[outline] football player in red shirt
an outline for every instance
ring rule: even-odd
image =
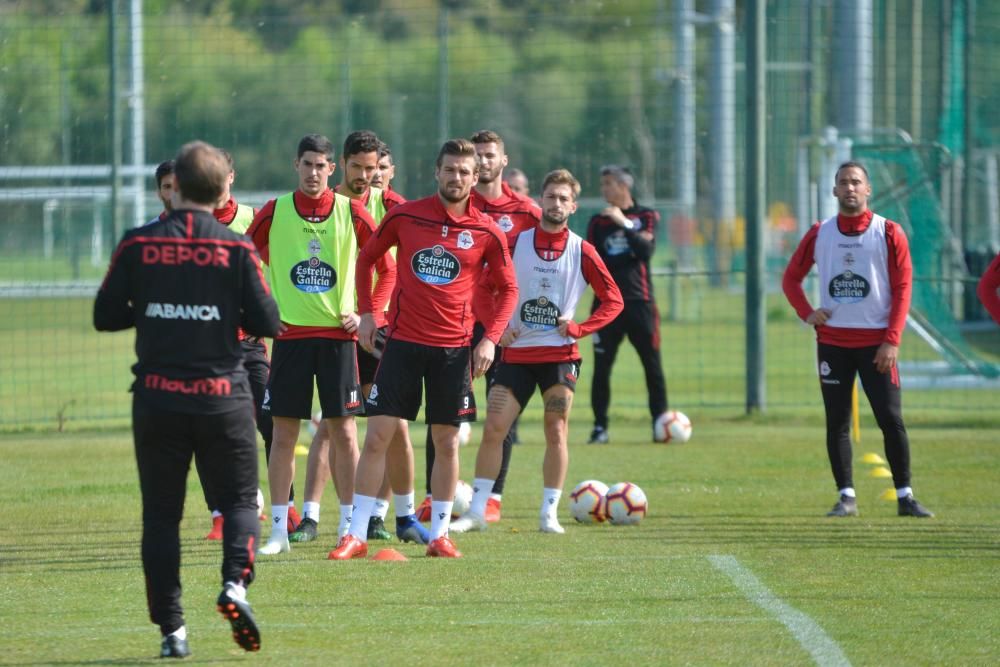
[[[428,388],[425,416],[432,429],[437,455],[432,473],[432,517],[427,555],[433,557],[461,557],[447,534],[459,469],[458,450],[459,424],[477,418],[471,378],[483,375],[493,361],[495,348],[517,301],[517,288],[504,236],[490,218],[470,205],[469,196],[479,172],[473,144],[461,138],[444,143],[436,161],[437,194],[401,205],[389,213],[358,258],[356,273],[361,319],[358,342],[367,349],[373,349],[376,326],[371,299],[371,272],[374,261],[395,245],[398,262],[397,280],[390,300],[389,335],[367,404],[368,428],[355,483],[353,527],[328,557],[339,560],[367,556],[366,526],[384,471],[386,449],[403,420],[414,420],[421,406],[423,386]],[[470,349],[473,325],[472,296],[488,263],[497,298],[482,341]]]
[[[474,207],[490,216],[505,235],[509,248],[521,232],[537,227],[541,216],[541,210],[533,200],[517,193],[503,180],[504,170],[509,162],[502,137],[492,130],[481,130],[470,136],[470,141],[474,144],[479,167],[479,178],[469,198]],[[513,445],[517,440],[517,420],[504,440],[502,463],[486,509],[486,519],[490,522],[500,521],[501,515],[501,501]],[[484,330],[483,323],[489,321],[492,316],[491,310],[494,298],[490,288],[491,283],[488,276],[477,285],[473,306],[476,322],[472,341],[473,347],[481,340]],[[435,452],[432,439],[428,431],[425,453],[428,485],[425,501],[418,510],[418,517],[425,521],[429,516],[430,482]],[[486,372],[487,386],[492,385],[496,363]]]

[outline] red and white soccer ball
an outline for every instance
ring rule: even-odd
[[[606,494],[606,503],[608,518],[613,525],[633,525],[638,523],[645,517],[648,507],[646,495],[641,488],[631,482],[621,482],[610,487]]]
[[[660,415],[654,422],[654,438],[656,442],[665,443],[684,443],[691,439],[692,431],[692,425],[690,420],[684,413],[674,410],[670,410]]]
[[[472,487],[464,481],[460,480],[457,483],[453,502],[452,517],[457,518],[469,511],[473,495]]]
[[[608,486],[602,482],[595,480],[585,480],[577,485],[570,494],[570,511],[576,521],[582,523],[601,523],[607,520],[605,495],[608,491]]]

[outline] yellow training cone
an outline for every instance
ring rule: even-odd
[[[302,456],[307,456],[309,452],[309,448],[305,446],[301,445],[297,445],[294,451],[295,455]]]
[[[878,497],[882,500],[889,501],[893,501],[897,500],[896,490],[893,488],[888,488]]]
[[[887,463],[878,453],[870,452],[863,455],[861,459],[862,463],[877,465],[883,465]]]
[[[893,476],[891,472],[888,468],[881,466],[871,469],[870,476],[877,478],[889,478]]]

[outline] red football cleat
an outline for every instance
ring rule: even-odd
[[[211,529],[204,539],[209,540],[221,540],[223,536],[223,524],[224,518],[221,514],[212,518],[212,527]]]
[[[499,522],[501,518],[501,501],[493,498],[489,498],[486,505],[485,518],[488,523],[492,523]]]
[[[447,536],[434,539],[429,543],[425,554],[429,557],[454,558],[459,558],[463,555],[457,549],[452,541]]]
[[[431,504],[432,500],[430,496],[426,496],[425,498],[415,511],[415,515],[418,521],[427,522],[431,520]]]
[[[350,534],[346,534],[340,541],[335,549],[328,553],[328,560],[348,560],[354,558],[362,558],[367,557],[368,552],[367,543]]]
[[[293,505],[290,505],[288,510],[287,523],[288,535],[296,531],[301,521],[301,517]]]

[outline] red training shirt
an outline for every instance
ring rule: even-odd
[[[491,217],[506,237],[508,248],[512,246],[520,233],[537,227],[541,219],[541,209],[534,200],[527,196],[514,192],[505,181],[501,185],[502,195],[496,199],[488,200],[474,188],[470,196],[470,202],[472,206]],[[477,286],[473,302],[473,312],[477,322],[484,323],[491,320],[493,316],[492,309],[494,303],[495,295],[490,288],[492,280],[489,275],[485,275]]]
[[[356,273],[360,312],[364,314],[379,310],[371,295],[371,265],[393,246],[397,247],[397,279],[390,303],[389,320],[389,335],[401,340],[438,347],[460,347],[470,344],[473,326],[472,303],[474,290],[489,262],[497,293],[494,318],[484,323],[487,337],[494,343],[498,341],[516,305],[517,285],[505,239],[491,219],[468,204],[464,215],[455,215],[446,210],[439,194],[398,205],[386,215],[375,234],[360,252]]]

